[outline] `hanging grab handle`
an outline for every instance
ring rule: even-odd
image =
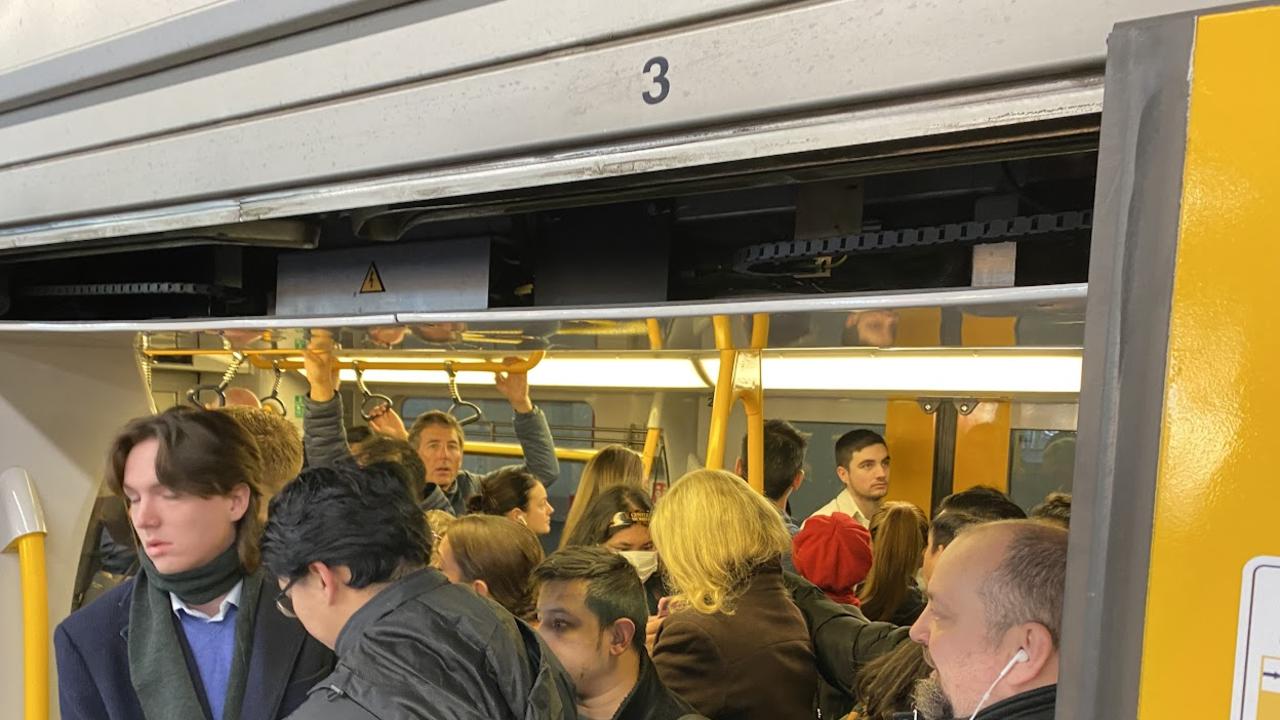
[[[477,404],[463,400],[460,395],[458,388],[455,370],[452,361],[446,361],[444,365],[448,376],[448,387],[452,403],[447,412],[457,418],[460,426],[466,426],[480,421],[483,417],[483,412]],[[455,411],[465,408],[472,411],[470,415],[458,418]]]
[[[226,407],[226,396],[225,392],[247,358],[244,353],[237,351],[232,353],[232,361],[226,370],[220,382],[215,385],[200,385],[188,390],[186,396],[189,403],[201,408],[207,407],[199,400],[203,394],[210,392],[214,393],[218,400],[217,407]]]
[[[389,396],[371,393],[365,384],[363,377],[363,371],[360,366],[359,362],[353,360],[351,364],[355,375],[357,387],[361,395],[360,414],[367,422],[375,417],[374,412],[380,409],[385,412],[393,407],[393,401]]]
[[[268,395],[259,399],[260,403],[265,410],[269,410],[278,414],[282,417],[288,417],[287,408],[279,396],[279,392],[282,382],[284,374],[284,370],[280,367],[279,361],[273,361],[272,366],[274,377],[272,388]]]

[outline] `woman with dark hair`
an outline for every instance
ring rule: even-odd
[[[531,624],[536,624],[536,595],[531,580],[532,571],[545,557],[536,537],[526,528],[496,517],[484,515],[473,515],[460,518],[450,523],[440,542],[439,553],[440,569],[452,582],[471,586],[478,594],[492,599],[514,615]]]
[[[565,542],[565,546],[602,546],[621,554],[635,567],[645,588],[651,615],[658,612],[658,601],[667,594],[659,569],[659,560],[649,530],[652,507],[647,494],[631,486],[621,485],[606,489],[595,497],[582,514],[579,522]]]
[[[861,668],[857,674],[857,696],[860,700],[855,717],[859,720],[893,720],[897,713],[909,713],[913,708],[913,691],[917,681],[928,677],[932,670],[924,657],[924,646],[914,642],[902,642],[892,650],[876,658]]]
[[[504,467],[487,475],[481,480],[479,494],[471,496],[467,502],[467,512],[505,517],[527,527],[538,536],[549,534],[551,528],[551,519],[554,509],[550,504],[545,486],[523,467]]]

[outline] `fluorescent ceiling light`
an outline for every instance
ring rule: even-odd
[[[1042,351],[985,349],[979,350],[947,349],[943,350],[915,350],[844,351],[828,354],[765,354],[762,360],[762,382],[766,395],[772,391],[812,391],[857,392],[912,396],[968,396],[1055,394],[1078,394],[1080,389],[1082,361],[1079,351]],[[719,367],[719,358],[705,358],[700,361],[708,377],[716,378]]]
[[[1079,349],[982,348],[844,349],[827,351],[765,351],[761,364],[765,393],[804,391],[858,393],[907,397],[975,397],[1079,394],[1082,362]],[[697,367],[714,383],[719,367],[719,357],[709,353],[695,359],[680,356],[578,355],[547,356],[530,373],[530,383],[533,387],[641,390],[711,390]],[[446,385],[448,376],[442,370],[370,369],[363,372],[367,383]],[[493,386],[493,373],[464,371],[457,373],[457,383],[470,386]],[[354,356],[361,361],[390,360],[412,362],[408,357]],[[354,381],[354,371],[342,370],[343,381]]]
[[[546,357],[529,372],[529,382],[532,387],[567,388],[684,390],[705,390],[709,387],[699,374],[692,360],[678,357],[641,357],[603,356],[599,357]],[[383,383],[445,385],[448,379],[446,372],[429,370],[370,369],[363,372],[365,381],[370,384]],[[491,372],[457,372],[457,384],[493,386],[494,377]],[[341,370],[341,378],[345,381],[355,381],[354,370]]]

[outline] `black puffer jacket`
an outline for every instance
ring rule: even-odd
[[[437,571],[426,568],[389,586],[353,615],[336,639],[338,662],[334,672],[315,686],[304,704],[291,716],[291,720],[521,720],[574,720],[577,716],[569,678],[534,632],[497,605],[450,581]]]

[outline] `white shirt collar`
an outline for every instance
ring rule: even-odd
[[[229,607],[239,607],[244,580],[240,579],[232,588],[220,604],[217,614],[211,617],[204,613],[191,607],[184,602],[175,593],[170,593],[172,610],[177,614],[179,610],[193,617],[209,622],[220,622],[224,620]]]
[[[852,519],[865,527],[869,527],[869,519],[864,515],[850,492],[846,488],[828,503],[810,516],[829,516],[835,512],[841,512],[849,515]]]

